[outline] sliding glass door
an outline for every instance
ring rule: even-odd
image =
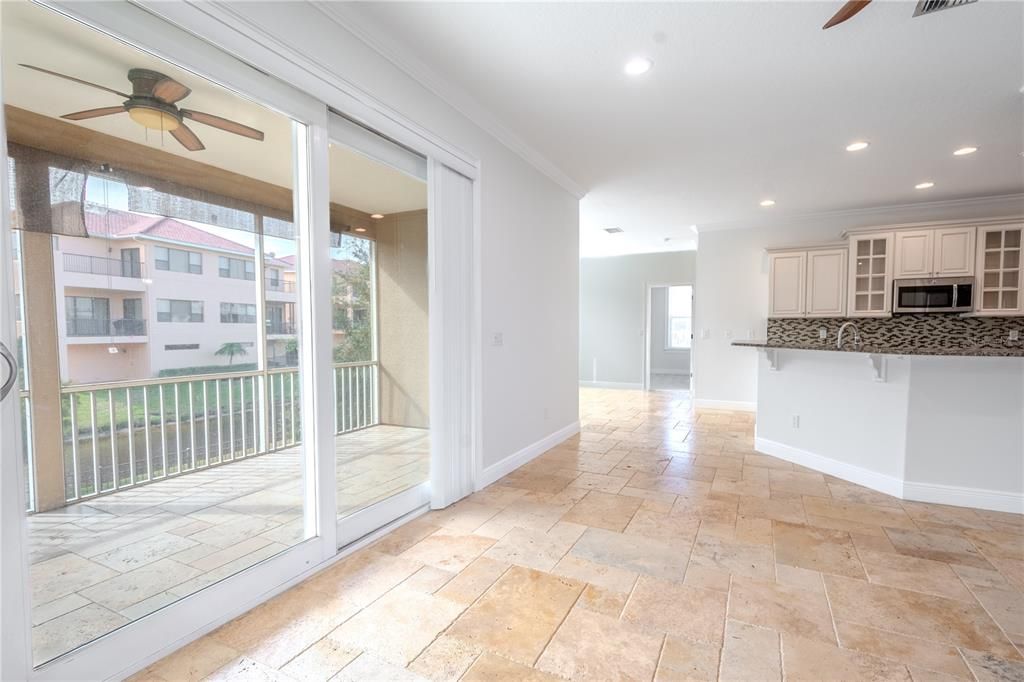
[[[330,170],[332,349],[334,363],[335,434],[338,534],[339,545],[347,544],[426,504],[429,499],[430,441],[429,422],[429,374],[428,231],[426,162],[423,158],[336,115],[331,118]]]

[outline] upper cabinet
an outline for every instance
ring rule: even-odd
[[[1022,285],[1021,250],[1023,225],[984,227],[978,230],[977,267],[979,291],[975,296],[975,311],[989,315],[1016,315],[1024,311],[1022,303]]]
[[[977,228],[969,227],[958,227],[895,232],[894,236],[895,246],[894,279],[915,278],[926,278],[948,276],[971,276],[974,271],[975,236]]]
[[[891,287],[893,276],[893,233],[871,233],[851,235],[849,252],[850,266],[848,312],[849,316],[883,316],[891,314]]]
[[[804,250],[777,252],[770,253],[769,302],[769,316],[774,318],[801,317],[834,317],[844,315],[846,306],[846,272],[847,252],[846,248],[816,248]]]

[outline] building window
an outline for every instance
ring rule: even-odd
[[[202,257],[200,253],[196,252],[157,246],[155,250],[155,261],[156,269],[177,272],[185,272],[193,274],[202,274]]]
[[[223,323],[247,323],[252,324],[256,322],[256,304],[228,303],[220,303],[220,321]]]
[[[223,278],[229,278],[249,280],[251,281],[255,279],[255,270],[254,261],[223,256],[219,256],[219,276]]]
[[[164,351],[190,350],[199,350],[199,343],[193,343],[191,344],[168,344],[164,345]]]
[[[668,286],[667,301],[666,350],[682,350],[691,348],[692,338],[692,312],[693,290],[691,286]]]
[[[157,299],[157,320],[160,322],[203,322],[203,302],[199,301],[164,299]]]
[[[109,299],[103,298],[72,296],[66,296],[66,312],[67,334],[71,336],[103,336],[110,335],[110,308]]]

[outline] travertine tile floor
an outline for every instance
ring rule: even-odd
[[[303,537],[300,462],[300,449],[294,448],[206,469],[29,517],[34,661],[41,663],[256,563],[296,543]],[[343,516],[427,480],[429,468],[429,431],[395,426],[378,426],[336,436],[339,515]]]
[[[582,432],[486,489],[443,511],[428,514],[138,674],[137,680],[520,680],[691,680],[886,680],[1024,680],[1024,516],[901,501],[752,451],[753,417],[740,413],[692,411],[686,393],[587,390],[582,391]]]

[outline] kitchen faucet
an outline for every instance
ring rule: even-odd
[[[845,322],[840,326],[837,337],[837,349],[842,350],[843,336],[847,327],[852,327],[853,331],[853,338],[854,350],[859,350],[861,346],[861,341],[858,326],[851,320]]]

